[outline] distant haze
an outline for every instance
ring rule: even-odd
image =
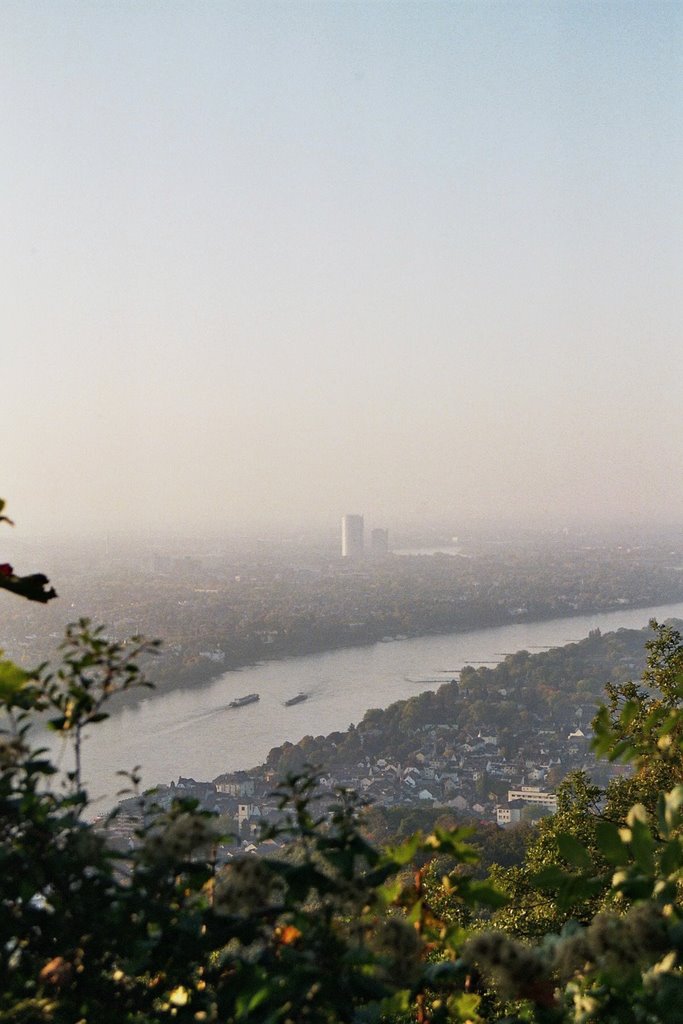
[[[473,519],[537,522],[683,520],[681,303],[683,294],[683,5],[673,3],[365,2],[79,2],[4,0],[0,13],[2,274],[0,364],[3,433],[1,491],[25,536],[80,530],[167,528],[226,531],[299,522],[336,523],[343,512],[362,512],[371,525],[391,525],[391,517]]]

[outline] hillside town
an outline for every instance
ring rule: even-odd
[[[228,840],[220,847],[219,856],[227,859],[241,852],[265,852],[285,841],[267,833],[281,823],[279,785],[286,774],[316,769],[321,796],[331,802],[340,789],[356,791],[367,803],[385,807],[428,808],[451,812],[459,819],[493,823],[505,829],[556,811],[555,787],[571,772],[582,771],[603,787],[625,767],[595,759],[591,749],[591,723],[601,695],[581,700],[588,665],[605,674],[603,681],[636,677],[643,668],[645,631],[622,630],[602,636],[597,631],[580,643],[532,655],[520,651],[493,669],[466,667],[459,676],[438,689],[395,704],[384,711],[370,710],[357,727],[325,737],[308,737],[272,750],[264,766],[219,775],[210,782],[181,777],[141,798],[130,798],[121,804],[109,831],[121,844],[132,843],[134,833],[151,804],[167,809],[179,798],[195,799],[201,807],[218,815]],[[553,682],[563,672],[563,694],[553,691]],[[539,680],[544,680],[545,699],[541,695]]]

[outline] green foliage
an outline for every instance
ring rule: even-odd
[[[191,801],[176,801],[168,810],[147,807],[131,851],[117,854],[101,829],[86,821],[89,800],[80,769],[82,736],[106,717],[111,697],[146,683],[138,662],[156,649],[140,637],[121,645],[83,619],[68,630],[57,670],[44,665],[31,672],[0,659],[0,1024],[156,1024],[163,1021],[268,1024],[442,1024],[536,1022],[540,1024],[672,1024],[680,1019],[683,991],[680,957],[683,953],[683,791],[681,769],[681,637],[658,626],[643,684],[612,689],[596,723],[597,745],[604,754],[634,761],[629,793],[643,795],[621,814],[625,789],[602,795],[581,772],[568,778],[558,794],[558,814],[539,823],[522,864],[478,878],[472,829],[438,827],[385,850],[366,839],[361,828],[362,804],[353,793],[340,789],[332,803],[321,801],[315,774],[309,767],[289,775],[277,792],[283,820],[267,834],[287,840],[284,855],[217,863],[218,820]],[[35,716],[41,716],[71,744],[73,764],[63,775],[32,739]],[[660,781],[677,775],[674,785],[663,787]]]
[[[401,877],[402,869],[421,854],[440,855],[461,866],[476,860],[465,831],[437,832],[384,852],[367,842],[360,831],[358,798],[342,790],[333,805],[320,808],[315,776],[308,772],[289,777],[278,792],[285,819],[270,834],[288,838],[287,855],[279,859],[244,857],[220,868],[215,862],[216,820],[189,801],[175,803],[169,812],[155,811],[138,831],[136,848],[122,858],[80,814],[88,799],[77,772],[70,772],[62,796],[47,784],[56,770],[30,743],[30,710],[57,709],[53,725],[71,736],[102,719],[102,701],[138,677],[128,655],[101,640],[100,632],[82,624],[69,635],[65,664],[53,675],[17,676],[17,686],[5,705],[8,717],[0,773],[0,895],[5,913],[0,924],[0,959],[7,982],[0,998],[0,1020],[97,1021],[223,1020],[230,1021],[310,1020],[315,1021],[380,1020],[385,1008],[412,1007],[436,990],[452,991],[454,976],[427,971],[426,951],[438,948],[441,961],[456,962],[453,938],[428,903],[421,875]],[[465,873],[449,876],[450,898],[470,908],[497,902],[497,894]]]
[[[683,880],[683,787],[678,781],[681,776],[681,667],[683,644],[677,631],[652,623],[656,635],[648,644],[649,658],[642,685],[608,686],[608,705],[599,712],[595,724],[597,750],[604,755],[633,762],[632,777],[612,783],[603,795],[577,777],[560,790],[559,813],[539,826],[539,836],[528,849],[525,865],[515,872],[498,872],[498,880],[512,901],[496,920],[518,935],[532,936],[537,940],[538,972],[545,964],[545,978],[553,977],[557,995],[563,989],[562,1018],[579,1021],[678,1021],[683,988],[680,966],[683,932],[680,897]],[[526,973],[534,974],[527,962],[528,946],[520,951],[508,935],[501,938],[494,957],[489,946],[475,943],[473,957],[491,977],[519,993],[523,990],[511,983],[512,966],[524,960]],[[625,806],[625,796],[639,801]],[[676,782],[667,790],[664,782]]]
[[[573,772],[565,779],[558,789],[558,812],[539,821],[533,837],[527,847],[523,864],[510,869],[492,868],[492,874],[498,885],[509,897],[508,905],[496,917],[496,924],[518,937],[530,940],[540,940],[545,934],[558,932],[568,920],[588,921],[596,911],[597,886],[578,884],[575,879],[565,880],[565,871],[579,860],[586,867],[593,867],[601,861],[595,837],[600,791],[583,772]]]
[[[649,656],[641,684],[630,682],[619,686],[607,685],[607,704],[600,709],[594,723],[596,753],[613,761],[620,760],[632,763],[633,771],[630,776],[615,782],[607,793],[606,816],[613,820],[623,820],[631,805],[637,802],[644,804],[651,814],[655,811],[661,793],[672,789],[683,777],[683,713],[680,705],[683,695],[683,647],[680,634],[668,624],[660,625],[653,620],[654,637],[646,644]]]

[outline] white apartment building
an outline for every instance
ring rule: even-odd
[[[515,801],[523,801],[528,804],[532,804],[543,807],[553,813],[557,811],[557,798],[555,794],[543,790],[539,787],[535,786],[522,786],[518,788],[508,790],[507,799],[509,804]]]

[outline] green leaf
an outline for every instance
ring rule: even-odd
[[[402,866],[411,862],[414,858],[418,850],[422,847],[423,843],[422,834],[416,833],[403,843],[396,847],[390,847],[387,852],[396,865]]]
[[[607,861],[613,865],[620,866],[627,864],[629,860],[629,854],[628,849],[621,839],[618,828],[614,823],[607,821],[599,821],[596,826],[597,845]]]
[[[557,844],[561,856],[571,864],[579,868],[586,870],[590,869],[593,865],[593,861],[587,849],[574,836],[569,833],[560,833],[557,837]]]
[[[382,1019],[392,1020],[408,1013],[410,1008],[410,993],[408,989],[402,989],[381,1001],[380,1006],[383,1012]]]
[[[654,868],[654,851],[655,841],[647,825],[643,822],[636,819],[631,823],[631,847],[636,860],[640,868],[648,874],[653,872]]]
[[[241,992],[237,997],[235,1003],[236,1016],[238,1019],[243,1018],[248,1018],[251,1013],[260,1005],[269,998],[270,990],[269,985],[262,985],[255,990],[253,989]]]
[[[640,702],[633,700],[628,700],[623,707],[620,718],[620,724],[626,731],[640,711],[642,706]]]
[[[57,731],[65,731],[69,729],[70,720],[63,716],[49,720],[47,725],[50,730]]]
[[[680,840],[676,838],[666,844],[661,856],[660,865],[661,870],[664,875],[670,875],[680,870],[683,865],[683,850]]]
[[[681,807],[683,804],[683,785],[678,785],[668,793],[659,796],[663,796],[663,820],[666,828],[665,835],[680,825],[681,817]]]
[[[638,900],[649,899],[652,895],[652,878],[639,875],[628,875],[619,881],[613,884],[613,888],[621,893],[629,899],[634,900]]]
[[[637,750],[630,740],[625,740],[615,744],[609,751],[608,756],[610,761],[622,760],[626,762],[634,760],[637,754]]]
[[[464,840],[472,836],[474,830],[470,828],[460,828],[452,830],[447,830],[436,827],[433,836],[428,837],[425,844],[443,852],[449,852],[461,863],[475,863],[479,861],[479,853]]]
[[[493,909],[501,908],[509,903],[509,898],[489,883],[485,881],[470,881],[463,889],[463,897],[467,903],[477,903]]]
[[[481,1002],[481,996],[474,993],[458,993],[448,998],[448,1006],[451,1017],[458,1021],[468,1021],[473,1022],[481,1019],[478,1015],[477,1011]]]
[[[0,700],[4,703],[11,704],[16,696],[32,678],[31,674],[10,661],[3,659],[0,663]]]
[[[567,876],[558,892],[557,901],[559,908],[566,911],[578,904],[583,903],[601,894],[603,890],[603,880],[598,878],[590,879],[580,875],[575,876]]]
[[[545,890],[556,890],[565,882],[568,877],[568,873],[557,865],[551,865],[544,868],[540,871],[532,875],[531,881],[539,888]]]
[[[419,922],[421,918],[423,904],[423,900],[417,900],[406,917],[406,923],[413,925]]]
[[[398,899],[404,888],[402,880],[394,878],[390,883],[380,884],[375,890],[380,902],[384,905],[390,905]],[[394,875],[394,868],[392,864],[390,874]]]

